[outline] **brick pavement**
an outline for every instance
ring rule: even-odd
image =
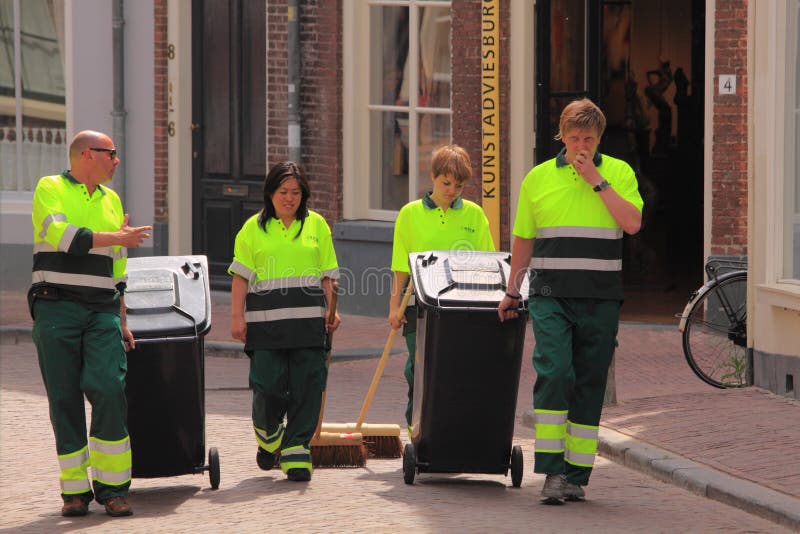
[[[693,376],[684,361],[676,328],[624,324],[620,331],[616,370],[618,404],[606,409],[602,422],[605,456],[798,529],[800,525],[800,475],[794,461],[800,430],[796,424],[800,403],[755,388],[716,391]],[[491,520],[508,516],[508,531],[564,516],[543,507],[526,508],[519,503],[534,501],[542,480],[530,472],[533,431],[525,425],[535,376],[530,364],[531,341],[529,333],[523,360],[515,438],[526,450],[526,467],[522,490],[507,489],[509,482],[497,476],[439,477],[420,475],[414,488],[402,485],[399,461],[370,460],[367,470],[320,470],[307,490],[287,488],[281,477],[254,471],[248,426],[249,394],[246,390],[246,359],[207,357],[207,445],[221,448],[223,491],[211,492],[193,476],[135,481],[137,509],[136,530],[150,528],[146,522],[168,512],[177,527],[184,512],[191,517],[198,500],[207,505],[244,506],[243,515],[253,514],[246,504],[263,497],[268,511],[276,492],[288,503],[299,494],[329,511],[300,530],[395,530],[410,527],[428,531],[470,526],[482,531],[505,523]],[[569,518],[604,530],[646,530],[656,524],[658,531],[771,530],[776,526],[735,510],[634,473],[601,459],[588,494],[592,500],[585,509],[570,505]],[[0,395],[0,471],[9,466],[28,479],[39,495],[55,495],[53,475],[56,467],[50,430],[32,423],[47,415],[32,348],[23,334],[20,345],[1,345]],[[326,421],[353,421],[375,365],[375,360],[337,361],[332,370]],[[402,339],[399,339],[367,421],[401,423],[404,394]],[[379,352],[387,333],[384,319],[346,316],[335,340],[334,354],[345,355],[361,347]],[[33,495],[27,484],[9,483],[7,473],[0,477],[0,501],[12,500],[22,518],[8,526],[37,526],[30,513],[36,515],[40,529],[59,520],[49,496],[30,510],[22,495]],[[31,324],[19,293],[0,293],[2,326]],[[228,309],[224,296],[215,293],[209,345],[228,343]],[[485,511],[475,523],[457,523],[455,513],[470,510],[469,502],[485,491],[494,511]],[[332,511],[324,506],[326,485],[348,488],[348,494],[339,493]],[[38,463],[33,470],[17,461],[30,455],[29,446],[35,446]],[[235,526],[254,525],[236,514],[224,514]],[[630,523],[622,524],[614,511],[634,514]],[[428,514],[423,509],[433,501],[442,512]],[[95,513],[91,524],[103,525],[104,516]],[[725,520],[736,517],[733,527],[725,527]],[[656,454],[642,454],[650,446]]]

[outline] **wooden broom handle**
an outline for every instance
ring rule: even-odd
[[[376,370],[366,396],[356,423],[356,428],[355,432],[360,432],[365,418],[384,368],[388,359],[388,356],[393,345],[397,332],[400,328],[392,328],[386,342]],[[403,317],[412,293],[413,293],[413,283],[410,278],[398,312],[398,319]]]
[[[330,323],[334,321],[338,302],[338,284],[334,279],[331,301],[328,308],[328,312],[325,317],[326,323]],[[315,439],[319,438],[323,422],[323,418],[327,385],[323,391],[318,422],[314,434]],[[326,360],[325,358],[326,369],[329,369],[330,355],[332,348],[332,332],[327,332],[326,344],[331,346],[331,349],[326,351]]]

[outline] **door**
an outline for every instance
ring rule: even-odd
[[[193,252],[208,255],[211,283],[214,288],[230,287],[230,279],[227,269],[232,260],[235,235],[247,218],[260,210],[263,204],[263,183],[266,173],[266,2],[257,0],[193,0],[193,15]]]
[[[574,99],[588,97],[600,106],[608,122],[599,147],[600,152],[626,161],[635,169],[645,204],[642,229],[636,236],[625,236],[623,270],[626,295],[623,317],[627,319],[665,321],[681,310],[690,292],[702,283],[703,195],[703,112],[705,0],[538,0],[536,12],[536,163],[555,157],[564,144],[554,140],[562,107]]]

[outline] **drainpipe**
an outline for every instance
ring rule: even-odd
[[[301,143],[300,102],[299,88],[301,71],[300,42],[299,12],[298,0],[288,0],[287,34],[288,76],[288,159],[299,164],[302,160]]]
[[[125,159],[128,155],[125,150],[126,113],[125,109],[124,92],[124,0],[114,0],[112,7],[112,43],[113,65],[113,109],[111,113],[112,117],[112,138],[120,156],[120,163],[117,167],[114,174],[115,190],[119,195],[123,205],[127,210],[126,201],[126,184]]]

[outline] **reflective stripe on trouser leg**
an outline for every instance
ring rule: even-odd
[[[273,453],[279,449],[283,441],[284,433],[283,421],[286,414],[288,402],[288,352],[281,350],[254,350],[250,362],[249,382],[253,393],[252,410],[252,420],[258,445],[268,452]]]
[[[412,332],[404,336],[408,352],[408,357],[404,369],[404,373],[408,386],[408,400],[405,414],[407,423],[409,428],[409,437],[411,433],[411,428],[413,409],[414,372],[415,362],[416,332]]]
[[[574,466],[591,468],[593,466],[598,444],[598,439],[599,427],[595,426],[581,425],[568,421],[567,426],[566,442],[565,461]]]
[[[95,312],[91,316],[83,335],[83,351],[84,367],[81,374],[82,388],[92,407],[89,444],[93,486],[97,499],[102,502],[114,497],[126,495],[130,486],[132,463],[131,447],[127,427],[127,399],[125,393],[125,379],[127,371],[127,359],[121,334],[119,318],[116,314]]]
[[[130,441],[127,436],[121,440],[111,441],[104,440],[94,437],[90,437],[90,455],[92,470],[92,478],[97,489],[98,484],[116,487],[122,486],[130,483],[131,475],[131,456]],[[102,500],[110,497],[100,496]]]
[[[61,473],[60,476],[60,482],[62,494],[71,496],[75,495],[91,493],[91,487],[88,478],[89,456],[88,447],[85,447],[73,453],[58,455],[58,459]]]
[[[559,474],[565,472],[564,457],[564,440],[566,436],[566,415],[569,407],[567,395],[574,383],[574,372],[572,368],[572,331],[574,322],[572,310],[567,306],[562,305],[562,299],[535,297],[529,301],[529,308],[533,323],[533,330],[536,342],[533,353],[533,364],[537,374],[537,378],[533,388],[534,406],[537,431],[534,460],[534,473]],[[559,425],[558,428],[544,426],[540,432],[539,423],[546,424]],[[552,414],[543,420],[544,414]],[[550,440],[560,440],[560,443],[554,443]],[[546,441],[540,444],[540,438]]]
[[[565,473],[569,482],[582,485],[588,484],[593,464],[589,459],[589,455],[593,456],[596,452],[597,429],[600,421],[609,367],[615,350],[620,301],[587,299],[572,299],[571,304],[579,311],[577,324],[573,336],[573,362],[575,370],[575,383],[572,397],[570,401],[568,419],[571,423],[572,441],[572,455],[566,465]],[[583,441],[588,438],[590,442]]]
[[[266,430],[261,429],[254,426],[256,441],[261,448],[270,453],[275,453],[280,447],[284,433],[284,425],[280,424],[277,431],[270,435],[268,435]]]
[[[311,471],[313,470],[310,450],[308,447],[300,446],[295,446],[282,449],[280,457],[280,465],[283,472],[287,474],[290,469],[296,468],[305,469]]]
[[[565,451],[565,440],[567,436],[567,411],[538,410],[534,410],[535,426],[536,437],[535,442],[535,453],[554,453],[563,455]]]
[[[289,380],[289,397],[286,427],[281,450],[281,468],[285,472],[294,467],[311,468],[310,455],[306,461],[300,451],[309,451],[310,445],[319,417],[322,393],[327,379],[327,370],[325,366],[325,349],[321,348],[301,348],[288,350]],[[292,454],[284,460],[284,455],[288,451]]]

